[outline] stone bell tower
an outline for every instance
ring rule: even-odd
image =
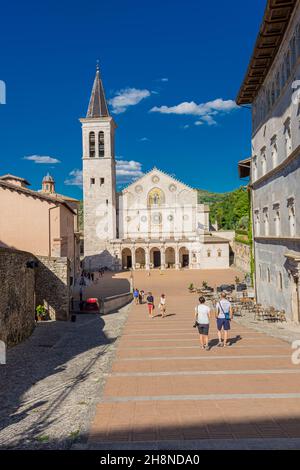
[[[101,265],[109,267],[112,261],[109,251],[110,241],[116,238],[116,171],[114,141],[114,134],[116,125],[109,113],[98,65],[86,117],[80,119],[82,126],[83,152],[83,189],[84,211],[84,247],[85,265],[90,268],[97,268]]]

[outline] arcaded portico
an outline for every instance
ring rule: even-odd
[[[200,251],[197,243],[161,242],[150,241],[150,242],[137,241],[113,242],[112,248],[117,257],[117,263],[120,257],[121,264],[120,269],[153,269],[157,268],[166,269],[179,269],[183,268],[194,269],[208,268],[213,266],[215,268],[221,268],[226,264],[229,254],[229,248],[228,243],[224,243],[223,239],[210,235],[206,238]]]

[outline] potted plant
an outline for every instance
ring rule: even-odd
[[[38,305],[36,308],[36,312],[38,321],[42,321],[46,320],[47,314],[46,307],[43,305]]]
[[[193,292],[194,290],[194,285],[195,284],[191,283],[188,288],[190,292]]]
[[[207,281],[203,281],[202,284],[203,289],[207,289],[208,285]]]
[[[235,279],[235,283],[236,285],[240,283],[240,280],[238,276],[236,276]]]

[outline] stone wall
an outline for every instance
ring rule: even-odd
[[[245,273],[250,273],[251,271],[251,249],[249,245],[242,243],[234,241],[232,244],[232,248],[234,252],[234,264],[236,268],[244,272]]]
[[[9,345],[16,344],[25,339],[32,333],[35,323],[35,270],[30,268],[26,267],[27,262],[32,261],[34,258],[30,253],[11,250],[7,248],[0,248],[0,282],[1,286],[0,305],[0,339]]]
[[[68,320],[69,316],[70,292],[70,264],[67,258],[58,258],[38,257],[40,262],[37,269],[36,292],[36,297],[37,305],[41,304],[45,305],[49,313],[51,319],[62,320]]]
[[[27,338],[33,331],[35,324],[35,311],[36,305],[42,304],[46,306],[49,312],[51,319],[58,320],[68,320],[69,316],[70,280],[70,268],[68,258],[58,258],[36,257],[30,253],[0,247],[0,283],[1,287],[0,304],[0,340],[4,341],[7,345],[14,345]],[[33,267],[28,266],[28,262],[35,262],[37,267]]]
[[[113,296],[101,299],[101,313],[104,314],[111,313],[123,307],[132,301],[134,295],[130,292]]]

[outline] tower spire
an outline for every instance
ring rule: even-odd
[[[108,117],[109,113],[107,105],[103,86],[102,81],[100,75],[99,64],[99,60],[97,60],[96,67],[96,74],[89,103],[88,109],[86,117],[91,118]]]

